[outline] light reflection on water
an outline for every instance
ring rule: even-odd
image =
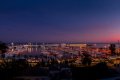
[[[25,48],[27,49],[23,52],[22,53],[22,54],[29,55],[39,55],[41,53],[41,49],[39,48]]]

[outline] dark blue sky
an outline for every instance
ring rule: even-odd
[[[0,0],[0,40],[3,41],[51,41],[49,42],[63,41],[86,42],[84,41],[93,42],[101,42],[112,41],[116,41],[120,39],[120,0]]]

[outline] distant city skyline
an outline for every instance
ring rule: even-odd
[[[4,0],[0,1],[0,41],[11,42],[17,42],[19,41],[24,42],[117,42],[120,38],[120,0]]]

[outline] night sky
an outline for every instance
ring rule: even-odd
[[[49,42],[71,42],[69,41],[76,42],[107,42],[120,40],[120,0],[0,0],[0,41],[35,41],[40,42],[38,41]]]

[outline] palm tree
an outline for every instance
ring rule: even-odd
[[[3,54],[7,51],[8,47],[6,44],[0,41],[0,53],[2,58],[6,57],[5,56],[5,54]]]

